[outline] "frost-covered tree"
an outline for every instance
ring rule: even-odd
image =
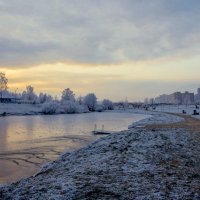
[[[29,86],[26,87],[26,92],[25,90],[22,94],[22,98],[27,101],[34,103],[37,99],[37,96],[34,92],[34,87],[33,87],[29,85]]]
[[[7,90],[7,86],[8,80],[5,75],[5,73],[1,72],[0,73],[0,97],[2,102],[2,98],[3,92]]]
[[[78,109],[79,111],[79,106],[80,106],[78,102],[75,99],[75,95],[73,91],[71,90],[69,89],[71,88],[66,88],[68,89],[63,90],[61,100],[61,109],[63,113],[65,113],[70,114],[79,112]]]
[[[45,93],[40,93],[38,97],[38,103],[44,104],[43,103],[52,101],[53,100],[52,96]]]
[[[81,96],[80,95],[77,99],[77,101],[79,104],[80,105],[84,104],[83,103],[83,97]]]
[[[71,101],[65,101],[63,106],[62,107],[62,108],[64,112],[64,113],[68,114],[72,114],[77,113],[77,111],[79,104],[77,102]]]
[[[64,89],[62,93],[61,101],[63,102],[70,101],[75,102],[75,94],[73,93],[74,92],[69,89],[71,88],[66,88],[68,89]]]
[[[107,110],[113,110],[114,109],[113,102],[107,99],[104,99],[102,103],[104,109]]]
[[[45,102],[42,106],[42,112],[45,114],[55,114],[58,107],[58,103],[53,101],[48,101],[50,102]]]
[[[84,104],[88,107],[89,111],[95,111],[95,110],[97,103],[97,98],[95,94],[94,93],[90,93],[86,95],[84,99]]]

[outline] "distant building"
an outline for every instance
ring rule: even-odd
[[[173,99],[172,95],[168,95],[164,94],[163,95],[159,95],[161,96],[155,98],[155,103],[161,104],[161,103],[165,104],[172,103],[172,97]]]
[[[190,104],[194,104],[194,93],[189,93],[187,90],[186,92],[182,94],[182,104],[186,104],[186,105]]]
[[[182,93],[180,92],[176,92],[174,93],[173,94],[174,100],[174,104],[182,104]]]
[[[197,94],[195,96],[195,103],[200,103],[200,88],[197,89]]]
[[[198,88],[197,91],[197,95],[199,95],[200,97],[200,88]]]
[[[195,100],[194,95],[194,93],[190,93],[186,91],[185,93],[177,92],[176,92],[172,94],[166,95],[167,94],[159,95],[161,96],[155,98],[155,103],[162,104],[194,104]]]

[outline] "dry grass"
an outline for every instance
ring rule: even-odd
[[[151,125],[147,125],[146,128],[154,129],[163,128],[184,128],[188,130],[188,131],[197,132],[195,133],[200,133],[200,120],[198,119],[196,119],[188,115],[178,114],[172,114],[175,115],[181,117],[185,119],[186,120],[181,122],[169,124],[158,124],[160,125],[155,124]],[[171,114],[173,113],[169,113]]]

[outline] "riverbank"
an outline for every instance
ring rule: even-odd
[[[35,115],[42,114],[42,104],[23,104],[7,103],[0,103],[0,116],[3,116],[3,113],[5,113],[5,116],[16,116],[31,115]]]
[[[171,124],[169,128],[161,125],[150,125],[145,128],[136,128],[110,135],[95,142],[86,147],[70,153],[66,153],[54,162],[46,165],[41,172],[27,179],[0,188],[0,198],[5,199],[200,199],[200,169],[199,165],[200,159],[200,155],[199,134],[191,131],[183,126],[184,121]],[[156,123],[155,118],[151,121]]]
[[[199,170],[200,149],[199,142],[195,140],[196,134],[192,134],[183,129],[157,129],[156,131],[153,129],[139,128],[135,130],[124,131],[118,134],[114,134],[93,143],[87,147],[71,153],[63,155],[60,159],[46,166],[41,172],[34,176],[0,189],[0,198],[5,199],[196,199],[200,198],[199,177],[200,177]]]

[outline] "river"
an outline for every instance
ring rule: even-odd
[[[32,175],[39,171],[42,164],[43,164],[56,159],[60,154],[67,151],[71,151],[84,146],[90,142],[95,140],[101,136],[96,136],[91,133],[95,125],[100,129],[104,126],[104,130],[117,131],[126,130],[131,123],[138,121],[147,117],[146,115],[129,113],[105,112],[102,113],[95,113],[64,115],[48,115],[26,116],[11,116],[0,118],[0,183],[3,184],[12,182]]]

